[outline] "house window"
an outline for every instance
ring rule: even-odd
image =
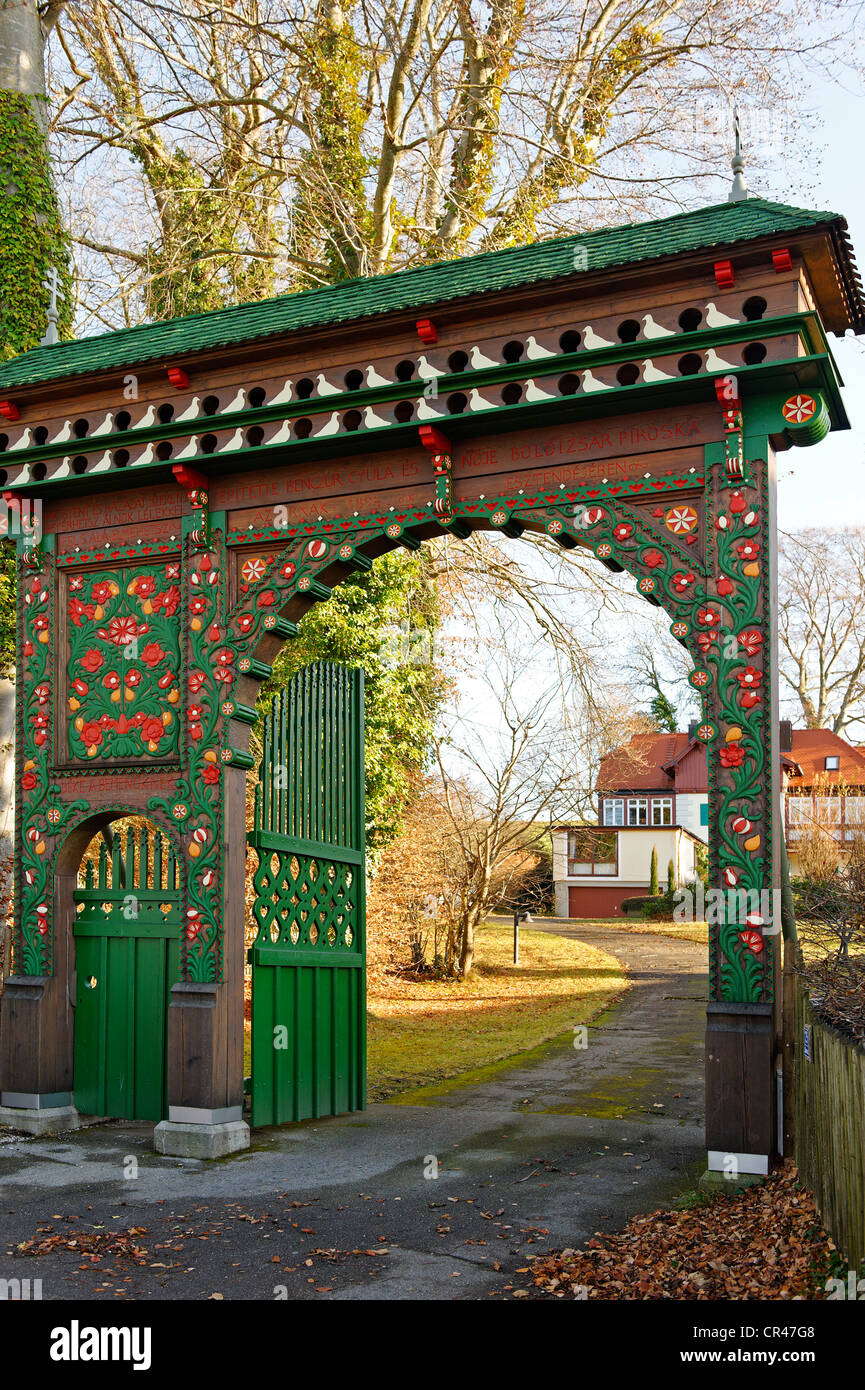
[[[585,875],[600,876],[614,876],[617,872],[617,835],[613,833],[606,833],[594,827],[582,827],[568,832],[568,876],[572,877]]]
[[[825,770],[839,770],[839,755],[829,755],[825,757],[824,766]]]
[[[604,825],[611,826],[620,826],[624,825],[624,800],[621,798],[609,798],[604,800],[603,821]]]
[[[810,795],[789,795],[787,799],[787,813],[788,839],[792,840],[801,837],[803,830],[813,819],[812,801]]]
[[[630,798],[628,801],[628,826],[648,826],[648,798]]]
[[[672,807],[672,797],[666,797],[662,798],[653,798],[652,803],[652,825],[657,826],[667,826],[672,825],[673,818]]]
[[[817,819],[819,825],[833,828],[841,825],[841,796],[822,796],[817,798]]]
[[[845,839],[852,839],[865,831],[865,797],[857,795],[849,795],[844,799]]]

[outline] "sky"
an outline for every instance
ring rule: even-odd
[[[843,394],[852,429],[834,432],[816,447],[795,449],[779,456],[779,526],[786,531],[812,526],[865,526],[865,345],[848,334],[844,339],[829,338],[844,385]],[[818,110],[823,120],[822,136],[823,152],[819,166],[811,172],[812,188],[791,187],[783,200],[794,206],[805,206],[837,212],[846,217],[860,273],[865,275],[865,175],[860,157],[853,151],[854,132],[865,132],[865,95],[825,81],[812,89],[810,104]]]

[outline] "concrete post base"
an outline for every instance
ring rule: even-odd
[[[34,1135],[54,1134],[77,1130],[83,1123],[82,1118],[74,1105],[66,1105],[56,1107],[32,1108],[0,1106],[0,1127],[12,1129]]]
[[[217,1123],[178,1122],[169,1120],[160,1122],[154,1129],[154,1142],[157,1152],[171,1156],[211,1159],[219,1158],[231,1153],[248,1149],[250,1145],[250,1135],[248,1123],[239,1120]]]
[[[700,1191],[709,1195],[727,1195],[747,1188],[754,1185],[763,1185],[766,1181],[766,1174],[740,1172],[734,1176],[709,1168],[700,1177],[697,1184]]]

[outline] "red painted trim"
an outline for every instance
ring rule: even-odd
[[[436,427],[424,424],[419,427],[419,434],[422,445],[431,453],[438,453],[451,454],[452,448],[450,439]]]
[[[189,387],[189,378],[186,372],[182,369],[178,367],[168,367],[167,374],[170,382],[177,390],[182,390]]]
[[[780,248],[772,251],[772,260],[775,272],[780,273],[792,270],[792,263],[791,254],[788,248]]]
[[[208,486],[207,476],[183,463],[175,463],[172,467],[172,472],[179,485],[186,490],[197,490],[206,491]]]
[[[425,318],[419,319],[416,323],[416,330],[422,342],[431,345],[438,342],[438,335],[436,327],[432,320]]]
[[[713,268],[716,282],[720,290],[734,287],[735,281],[733,267],[731,262],[728,260],[715,263]]]
[[[20,417],[20,412],[18,406],[13,403],[6,400],[0,400],[0,415],[11,421],[17,421]]]

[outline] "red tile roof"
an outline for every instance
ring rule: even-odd
[[[602,760],[596,787],[602,792],[668,790],[675,789],[675,766],[693,742],[685,732],[639,734]],[[781,755],[789,786],[809,786],[816,782],[844,781],[856,785],[865,784],[865,750],[853,746],[830,730],[795,729],[792,734],[792,753]],[[839,772],[825,772],[825,757],[834,755],[839,757]]]
[[[827,729],[804,729],[793,731],[791,758],[801,771],[801,775],[789,775],[788,782],[789,787],[808,786],[818,782],[844,782],[856,785],[865,784],[865,750],[851,745],[840,736]],[[825,760],[827,756],[839,756],[839,769],[835,771],[825,771]]]

